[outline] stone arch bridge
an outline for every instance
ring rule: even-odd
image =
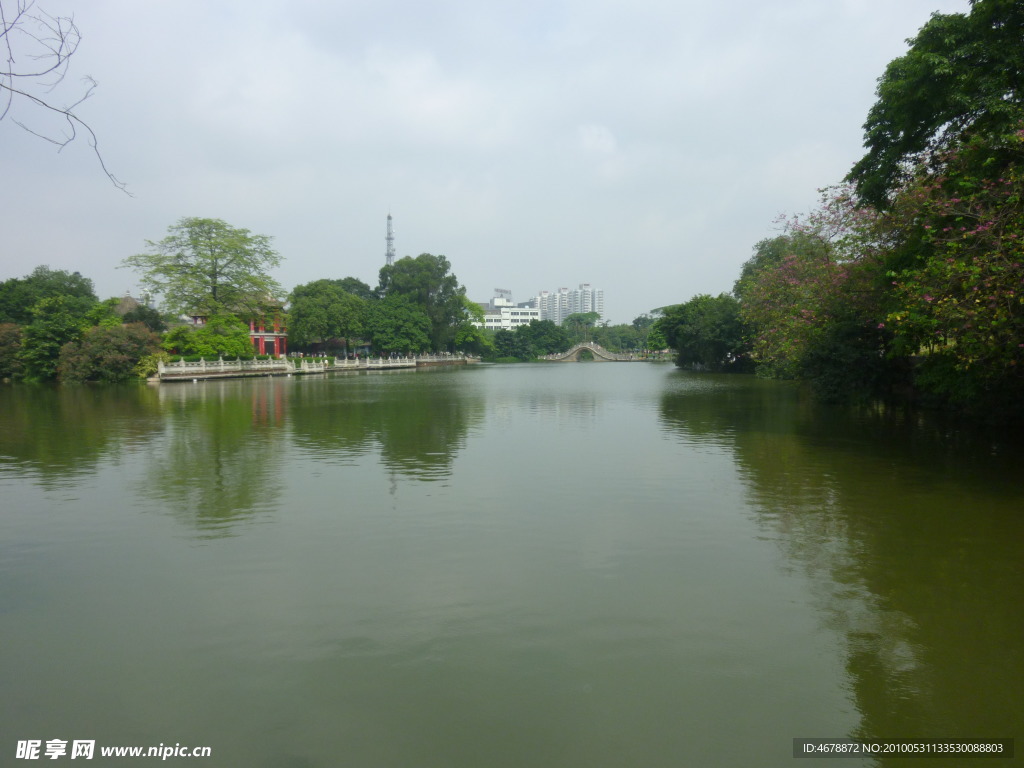
[[[541,360],[564,362],[578,362],[582,351],[587,350],[591,352],[595,361],[602,362],[621,362],[638,361],[638,358],[631,355],[613,353],[594,342],[584,342],[574,346],[566,352],[542,356]]]

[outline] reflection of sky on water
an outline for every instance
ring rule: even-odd
[[[814,408],[788,385],[737,377],[694,376],[663,366],[582,363],[364,377],[238,381],[134,389],[137,405],[93,390],[92,445],[80,445],[80,429],[51,461],[55,441],[4,449],[21,457],[0,473],[7,501],[0,546],[3,647],[24,662],[8,668],[6,723],[33,724],[33,705],[46,712],[46,726],[83,717],[74,697],[101,702],[88,710],[102,721],[177,722],[193,739],[213,728],[239,754],[276,754],[326,754],[339,738],[327,721],[358,722],[360,732],[389,733],[405,721],[411,750],[428,750],[437,734],[456,741],[467,722],[491,744],[532,745],[550,757],[554,743],[571,745],[577,764],[598,765],[621,746],[621,730],[647,733],[640,762],[787,765],[792,736],[984,734],[984,726],[1007,733],[1024,717],[1019,699],[1021,615],[1011,610],[1022,578],[1018,544],[1023,538],[1011,448],[907,417]],[[753,740],[779,741],[779,755],[752,760]],[[742,733],[725,762],[715,746]],[[63,466],[88,468],[59,484]]]

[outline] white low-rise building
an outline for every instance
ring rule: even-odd
[[[482,326],[477,322],[476,326],[494,330],[514,330],[521,325],[527,324],[534,320],[540,320],[540,309],[521,307],[499,307],[485,310],[484,322]]]
[[[492,330],[514,330],[521,325],[527,324],[534,320],[541,320],[541,309],[527,306],[517,306],[509,299],[504,296],[496,296],[487,305],[482,305],[484,313],[484,323],[475,322],[474,325]]]
[[[533,320],[549,320],[559,325],[571,314],[594,312],[600,316],[604,317],[604,290],[593,288],[590,283],[581,283],[578,289],[560,288],[556,291],[542,291],[527,303],[515,304],[510,298],[511,292],[498,289],[498,295],[485,304],[481,303],[485,316],[483,324],[475,321],[474,325],[494,330],[512,330]]]

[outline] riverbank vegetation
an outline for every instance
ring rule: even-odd
[[[123,265],[139,272],[141,285],[163,297],[163,312],[130,297],[99,300],[89,278],[41,266],[25,277],[0,282],[0,379],[119,382],[154,374],[158,361],[170,356],[243,358],[254,355],[253,336],[263,326],[285,332],[291,352],[321,355],[381,355],[461,351],[490,360],[527,360],[567,350],[580,341],[594,341],[613,351],[642,351],[651,339],[665,346],[650,315],[637,318],[632,325],[602,326],[596,313],[573,315],[560,327],[549,321],[535,321],[511,331],[484,331],[482,307],[469,300],[445,256],[427,254],[402,258],[380,270],[378,285],[373,288],[356,278],[322,279],[296,286],[287,297],[267,272],[282,261],[267,238],[213,219],[185,218],[170,227],[167,238],[147,242],[147,252],[126,258]]]
[[[0,282],[0,380],[122,381],[153,374],[158,360],[171,354],[212,358],[253,356],[253,336],[262,326],[279,330],[270,337],[277,341],[288,327],[288,341],[293,351],[316,354],[405,354],[435,351],[460,351],[492,357],[497,353],[493,335],[473,325],[483,319],[482,309],[467,298],[446,257],[427,254],[404,258],[382,268],[376,289],[353,277],[320,280],[297,286],[288,297],[267,272],[282,261],[267,238],[213,219],[185,218],[169,228],[167,238],[147,242],[147,252],[126,258],[123,265],[139,272],[141,285],[163,297],[163,312],[131,297],[98,300],[90,278],[41,265],[28,275]]]
[[[825,190],[816,211],[782,221],[780,235],[757,243],[729,295],[695,297],[686,303],[666,308],[658,325],[678,354],[679,365],[757,370],[763,376],[807,380],[822,399],[837,401],[883,397],[911,398],[925,404],[996,419],[1024,417],[1024,80],[1024,5],[1004,0],[972,0],[969,14],[935,14],[912,41],[907,54],[892,61],[879,81],[876,101],[864,125],[866,153],[841,184]]]

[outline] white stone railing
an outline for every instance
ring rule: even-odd
[[[421,355],[415,356],[415,360],[419,363],[449,363],[462,360],[468,361],[470,358],[463,353],[441,353],[443,354],[425,355]]]
[[[344,370],[345,369],[372,369],[389,368],[412,367],[416,366],[416,357],[412,356],[407,357],[406,356],[394,358],[359,358],[351,360],[347,359],[335,358],[332,369]]]
[[[225,360],[221,358],[214,360],[207,360],[202,358],[198,361],[182,361],[166,363],[162,361],[158,361],[158,372],[161,377],[166,376],[208,374],[247,372],[293,372],[297,369],[290,361],[284,358],[279,359],[253,360]]]
[[[450,354],[349,359],[339,358],[284,358],[260,360],[225,360],[221,358],[214,360],[201,359],[197,361],[158,362],[158,373],[160,378],[242,373],[309,373],[339,370],[366,370],[415,367],[419,363],[449,363],[462,360],[468,361],[473,359],[461,353]]]
[[[409,367],[424,363],[449,363],[459,361],[468,361],[472,358],[462,353],[452,353],[450,354],[424,355],[416,355],[392,357],[362,358],[353,360],[338,358],[334,358],[334,368],[372,368]]]

